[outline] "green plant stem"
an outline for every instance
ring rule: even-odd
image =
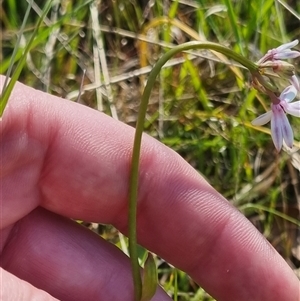
[[[135,134],[134,141],[131,166],[129,194],[129,213],[128,217],[129,229],[129,249],[132,271],[135,293],[135,301],[139,301],[141,299],[142,291],[142,282],[140,272],[140,268],[138,260],[137,247],[137,209],[138,187],[139,163],[140,158],[141,142],[144,126],[145,117],[151,92],[157,76],[165,63],[175,55],[180,52],[195,49],[210,49],[219,52],[236,61],[247,68],[253,74],[258,72],[258,66],[244,57],[225,47],[219,44],[208,42],[202,42],[192,41],[177,46],[165,53],[157,62],[150,73],[143,93],[139,110]]]

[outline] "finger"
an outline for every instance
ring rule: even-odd
[[[147,136],[143,140],[140,171],[138,220],[138,231],[139,241],[148,248],[189,273],[213,295],[220,300],[295,300],[299,293],[299,281],[284,261],[244,217],[213,189],[190,167],[175,153]],[[31,168],[34,177],[23,179],[26,183],[25,187],[36,188],[32,194],[36,203],[41,202],[44,207],[57,213],[72,217],[115,224],[120,229],[126,233],[127,229],[127,197],[131,150],[133,139],[133,129],[91,109],[38,92],[20,85],[16,89],[3,119],[2,146],[4,143],[3,162],[11,162],[9,155],[17,153],[22,162],[28,162],[28,166],[22,170],[13,162],[10,167],[17,175]],[[30,192],[18,190],[15,199],[21,207],[29,201],[24,199]],[[9,178],[5,183],[4,195],[8,200],[10,185]],[[5,202],[6,211],[14,210],[10,202]],[[32,155],[25,151],[32,145]],[[262,286],[266,281],[268,285]]]
[[[118,248],[102,239],[94,233],[74,222],[40,208],[37,208],[15,225],[11,239],[3,250],[1,258],[2,267],[18,277],[27,281],[35,287],[48,292],[53,296],[63,301],[102,300],[110,300],[121,301],[134,299],[130,263],[128,258]],[[167,301],[171,299],[159,288],[152,301]],[[14,286],[24,282],[14,279],[9,285],[9,289],[13,290]],[[17,290],[20,294],[25,287],[32,294],[37,292],[31,287],[23,286]],[[0,299],[4,301],[13,299]]]
[[[29,283],[16,277],[16,276],[0,268],[0,279],[1,287],[0,296],[0,300],[5,301],[30,301],[34,300],[45,301],[58,301],[58,299],[54,298],[44,291],[36,288]]]

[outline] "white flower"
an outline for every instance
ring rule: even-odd
[[[278,60],[287,59],[296,58],[300,56],[300,52],[299,51],[291,50],[291,48],[292,48],[298,44],[298,40],[294,40],[294,41],[287,43],[284,44],[274,49],[269,50],[258,62],[258,64],[261,64],[268,61]]]
[[[282,45],[274,49],[269,51],[273,53],[273,59],[278,60],[284,59],[297,58],[299,55],[300,57],[300,52],[291,50],[291,48],[292,48],[298,44],[298,40],[294,40],[294,41]]]
[[[296,97],[297,93],[296,84],[299,86],[298,80],[293,79],[295,80],[295,85],[293,84],[289,86],[283,90],[279,97],[274,96],[275,100],[272,99],[271,111],[269,111],[252,121],[252,124],[256,126],[260,126],[265,124],[271,121],[271,133],[273,141],[275,146],[278,151],[282,148],[283,140],[284,140],[288,147],[292,148],[294,138],[292,129],[287,117],[286,114],[287,113],[300,118],[300,101],[290,102]]]

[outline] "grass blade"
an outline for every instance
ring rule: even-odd
[[[52,0],[49,0],[46,4],[43,10],[43,14],[41,16],[38,20],[34,30],[30,38],[28,43],[25,48],[23,55],[19,61],[15,70],[8,84],[5,86],[1,95],[0,102],[0,117],[2,116],[15,83],[18,79],[25,63],[26,61],[26,57],[32,46],[34,40],[40,27],[43,20],[50,8],[52,4]]]
[[[243,56],[244,54],[242,43],[242,40],[239,29],[238,30],[237,22],[235,14],[233,10],[232,3],[230,0],[224,0],[224,1],[226,5],[228,10],[228,14],[232,29],[239,47],[240,51],[240,52]]]

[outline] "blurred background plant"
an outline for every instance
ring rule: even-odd
[[[144,85],[151,68],[160,56],[175,45],[191,40],[218,42],[255,61],[259,60],[267,50],[300,37],[300,2],[295,0],[230,1],[226,0],[159,0],[137,0],[91,1],[57,0],[53,5],[38,32],[32,49],[26,58],[26,64],[20,76],[20,81],[35,88],[76,101],[81,90],[79,102],[104,112],[114,118],[135,126],[140,100]],[[269,127],[255,128],[249,122],[270,107],[269,99],[252,88],[248,71],[220,55],[209,51],[194,51],[181,54],[171,59],[161,73],[151,97],[147,113],[146,132],[176,151],[197,170],[222,194],[241,210],[287,261],[300,277],[300,234],[299,230],[300,194],[299,176],[300,172],[300,118],[290,118],[295,136],[295,147],[291,150],[286,148],[278,155],[271,139]],[[5,74],[8,69],[21,25],[28,5],[26,1],[8,0],[1,2],[0,12],[2,45],[0,73]],[[160,283],[175,300],[215,300],[184,273],[175,269],[162,259],[156,257]],[[44,1],[36,0],[33,4],[16,56],[17,62],[32,33],[34,24],[41,14]],[[127,254],[127,239],[111,226],[82,223],[118,246]],[[300,59],[295,59],[296,75],[300,75]],[[146,252],[140,247],[139,252],[142,263]]]

